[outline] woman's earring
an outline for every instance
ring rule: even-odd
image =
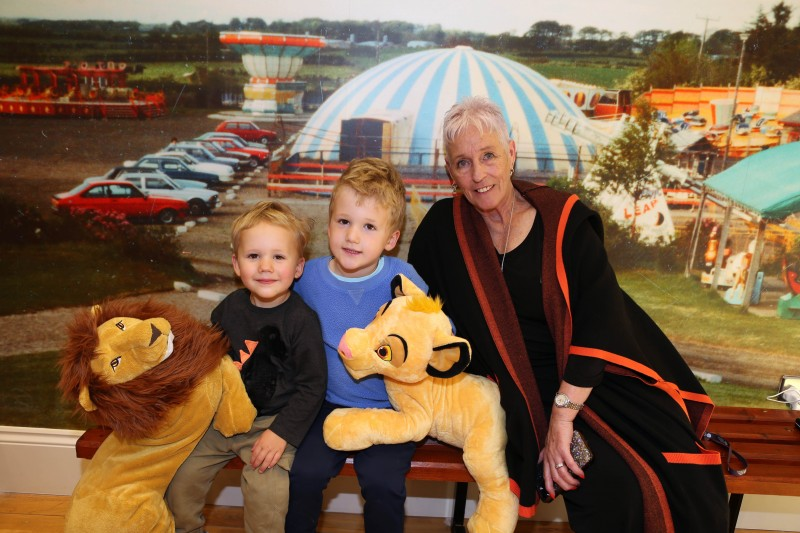
[[[455,183],[454,183],[451,185],[453,193],[457,192],[458,188],[458,185]]]
[[[510,176],[512,176],[513,178],[514,171],[513,167],[510,171]]]

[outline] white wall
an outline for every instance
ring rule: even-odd
[[[70,495],[88,461],[76,458],[74,446],[82,431],[0,426],[0,492]],[[744,529],[755,529],[800,532],[800,497],[746,495],[744,499],[737,527]],[[406,511],[409,516],[447,517],[452,515],[454,483],[409,481]],[[326,492],[325,509],[334,512],[359,513],[361,505],[357,481],[349,476],[334,479]],[[223,470],[211,490],[208,501],[221,505],[241,506],[242,502],[238,479],[239,471]],[[536,519],[547,521],[566,521],[566,514],[560,499],[552,504],[539,506]],[[474,510],[477,490],[471,483],[466,511],[468,517]]]

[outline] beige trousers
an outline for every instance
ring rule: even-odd
[[[257,417],[250,432],[226,438],[211,426],[176,473],[166,492],[166,501],[175,518],[176,533],[189,533],[202,532],[205,521],[203,512],[206,496],[215,477],[230,459],[238,455],[244,463],[241,478],[241,485],[244,501],[245,532],[250,533],[282,533],[289,500],[289,473],[295,454],[295,447],[289,444],[276,466],[261,473],[250,467],[251,447],[264,430],[268,429],[274,420],[274,416]]]

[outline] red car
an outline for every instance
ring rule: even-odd
[[[132,183],[117,181],[93,181],[79,185],[70,191],[54,194],[51,200],[51,206],[56,212],[69,213],[74,210],[80,210],[102,212],[118,212],[123,214],[126,218],[154,220],[164,224],[170,224],[186,217],[189,211],[189,204],[184,200],[165,197],[144,193]]]
[[[277,140],[278,136],[277,132],[259,128],[256,124],[251,121],[243,120],[228,120],[219,124],[214,130],[218,132],[228,132],[236,134],[248,141],[258,142],[262,144],[266,144]]]
[[[236,138],[222,137],[207,137],[204,141],[210,141],[227,151],[232,151],[244,153],[250,157],[249,162],[250,167],[265,166],[269,161],[271,153],[269,149],[265,148],[255,148],[246,144],[246,142],[237,140]]]

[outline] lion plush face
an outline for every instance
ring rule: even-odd
[[[338,348],[339,354],[347,370],[354,378],[359,379],[375,374],[380,374],[400,382],[417,383],[429,377],[450,377],[462,371],[470,361],[470,346],[464,339],[452,335],[450,321],[443,312],[441,302],[429,297],[409,280],[401,275],[394,289],[395,298],[382,306],[371,323],[365,328],[350,328],[343,337]]]
[[[91,365],[92,370],[96,375],[101,376],[110,384],[124,383],[140,375],[166,359],[173,351],[173,335],[168,321],[161,317],[144,320],[127,317],[115,317],[98,326],[98,344]]]
[[[114,317],[98,326],[97,331],[98,343],[90,363],[91,372],[110,385],[117,385],[132,380],[156,366],[172,354],[174,337],[170,324],[166,319],[159,317],[145,320],[129,317]],[[87,411],[94,411],[96,407],[90,395],[88,386],[82,386],[78,399],[81,406]]]

